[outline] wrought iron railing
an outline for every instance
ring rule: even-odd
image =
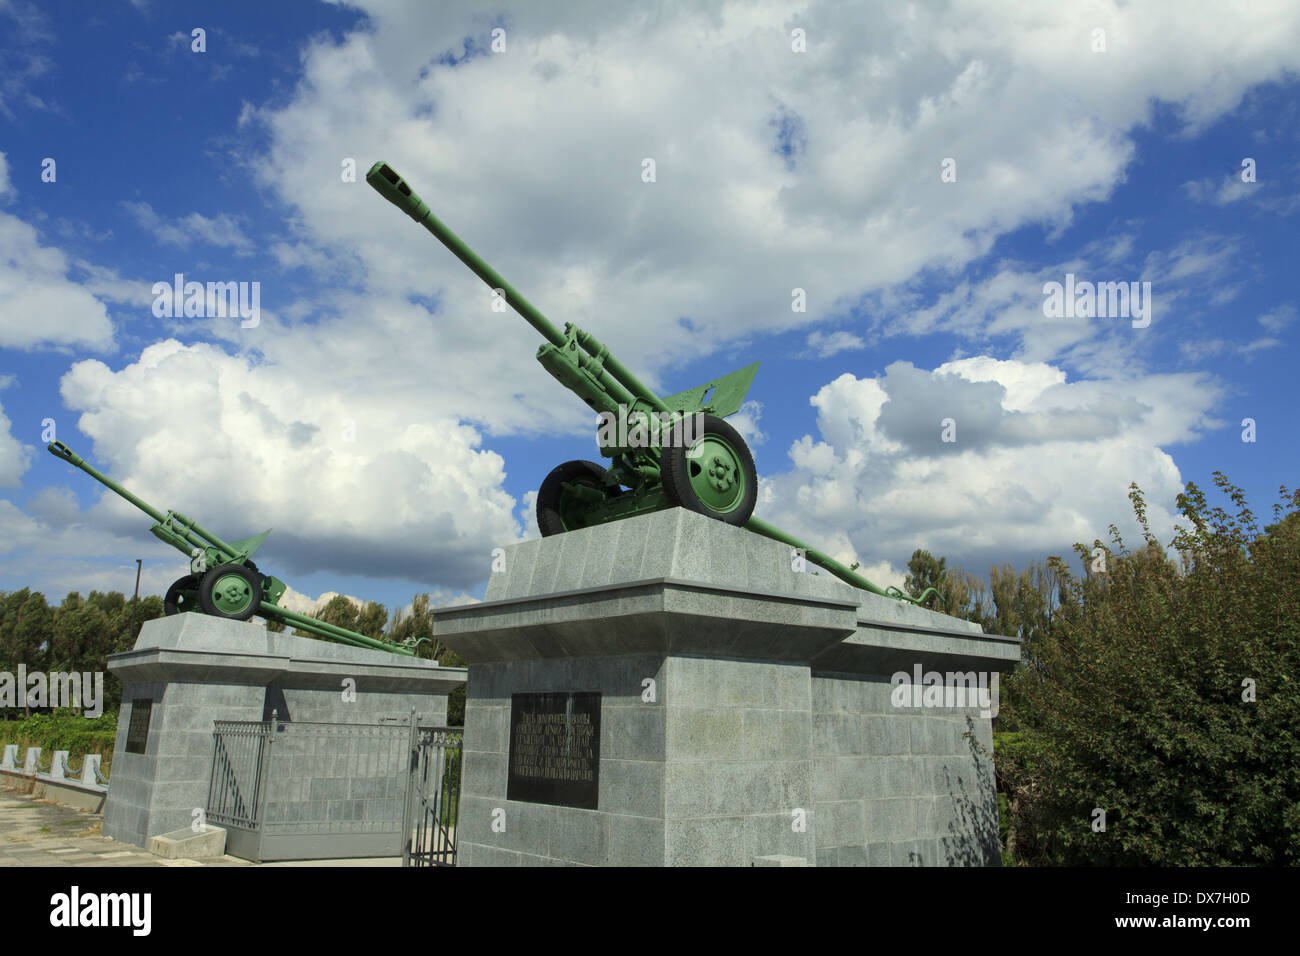
[[[227,828],[230,851],[250,859],[275,859],[401,855],[416,865],[453,865],[455,860],[455,830],[460,774],[460,730],[419,727],[415,714],[405,723],[337,724],[282,721],[273,711],[272,720],[259,722],[223,721],[215,722],[212,767],[207,807],[207,822]]]
[[[274,711],[272,721],[247,722],[243,721],[215,721],[213,758],[207,806],[207,821],[218,825],[256,828],[260,819],[261,798],[267,766],[266,759],[272,745],[272,730],[275,720]]]
[[[457,849],[456,841],[463,748],[463,731],[459,728],[412,728],[411,777],[407,793],[405,832],[410,835],[403,854],[403,866],[455,866]]]

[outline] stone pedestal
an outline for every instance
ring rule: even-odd
[[[1008,670],[1020,658],[1017,639],[984,635],[978,626],[850,587],[811,565],[800,572],[788,546],[679,508],[513,546],[490,581],[485,602],[435,611],[438,635],[470,664],[458,839],[460,865],[770,865],[778,857],[784,865],[997,864],[997,805],[992,785],[990,712],[979,700],[932,707],[890,677]]]
[[[124,683],[108,796],[104,808],[103,835],[144,847],[149,838],[191,826],[195,809],[206,806],[213,753],[213,731],[215,720],[268,721],[274,709],[282,721],[359,724],[406,720],[414,708],[422,725],[445,724],[448,693],[466,680],[463,668],[443,668],[431,661],[268,631],[264,625],[185,613],[144,623],[134,650],[109,656],[108,669]]]

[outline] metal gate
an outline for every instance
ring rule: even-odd
[[[420,727],[414,712],[407,721],[375,724],[329,724],[281,721],[273,714],[271,720],[256,722],[215,721],[213,755],[206,820],[227,829],[227,849],[233,855],[252,860],[274,860],[402,856],[404,865],[455,865],[455,824],[459,794],[461,729]]]
[[[273,721],[252,722],[214,721],[214,750],[206,812],[208,822],[228,827],[260,830],[266,778],[266,756],[271,744]]]
[[[406,800],[406,834],[410,835],[403,852],[403,866],[454,866],[456,862],[456,841],[462,761],[463,732],[456,728],[417,727],[411,726],[411,764]]]

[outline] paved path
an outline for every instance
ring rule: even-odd
[[[185,859],[168,860],[157,857],[141,848],[101,836],[101,814],[78,810],[44,801],[37,801],[14,790],[0,790],[0,867],[25,866],[110,866],[114,867],[195,866],[249,866],[258,865],[228,855],[200,861]],[[295,865],[306,866],[400,866],[400,858],[354,860],[329,860],[263,864],[273,866]]]
[[[115,841],[100,835],[101,814],[77,810],[44,801],[38,801],[12,790],[2,790],[0,794],[0,866],[246,866],[248,862],[228,856],[209,860],[165,860],[154,856],[141,848]]]

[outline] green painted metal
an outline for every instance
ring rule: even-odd
[[[756,362],[712,381],[663,398],[663,404],[675,412],[689,413],[698,409],[721,418],[727,417],[739,411],[760,365]]]
[[[737,449],[722,436],[706,435],[696,445],[700,470],[691,474],[688,480],[696,494],[704,501],[713,512],[726,513],[736,509],[746,497],[747,479],[741,468],[741,457]]]
[[[413,655],[418,644],[424,642],[428,638],[408,644],[400,644],[374,639],[356,632],[285,609],[264,600],[259,606],[258,613],[265,618],[277,620],[287,626],[291,625],[307,632],[334,638],[344,643],[406,655]]]
[[[426,229],[546,339],[535,356],[547,371],[602,416],[621,415],[645,427],[620,430],[618,440],[600,444],[602,454],[613,461],[597,480],[590,470],[563,471],[582,462],[565,463],[553,472],[575,475],[547,491],[551,476],[539,492],[539,524],[543,534],[560,533],[683,504],[682,497],[697,499],[698,511],[801,549],[807,559],[852,585],[880,595],[914,603],[924,601],[934,588],[914,599],[894,587],[882,589],[830,557],[751,515],[756,488],[751,487],[752,458],[742,439],[713,432],[695,436],[685,467],[679,459],[664,466],[664,455],[673,454],[670,440],[698,414],[724,419],[740,409],[758,369],[758,362],[662,400],[610,353],[607,347],[591,334],[568,322],[562,331],[453,232],[385,161],[375,162],[365,179],[377,192]],[[554,494],[554,525],[543,522],[543,493]],[[685,479],[690,491],[664,485],[674,474]]]
[[[795,537],[752,515],[745,525],[747,529],[800,550],[808,560],[828,571],[847,583],[872,593],[920,605],[931,594],[939,595],[935,588],[927,588],[920,596],[913,598],[893,586],[882,589],[865,578],[823,552],[809,546]]]
[[[414,655],[417,644],[397,644],[379,640],[279,607],[278,602],[288,588],[282,580],[260,572],[250,559],[269,535],[270,529],[254,536],[227,542],[208,531],[195,521],[175,511],[162,512],[145,502],[89,464],[62,442],[56,440],[46,447],[50,453],[83,471],[151,517],[155,523],[149,531],[190,558],[192,575],[177,582],[172,586],[185,600],[186,608],[202,606],[198,594],[202,586],[199,580],[212,571],[207,593],[215,616],[244,620],[256,613],[266,619],[294,626],[306,632],[356,646],[378,649],[402,655]]]
[[[228,571],[217,575],[211,589],[213,602],[224,616],[236,618],[260,604],[260,594],[243,575]]]
[[[585,526],[664,508],[661,472],[661,449],[682,419],[701,412],[723,417],[738,410],[757,369],[756,364],[672,397],[672,403],[664,401],[610,353],[607,346],[590,333],[569,322],[562,331],[448,227],[387,163],[376,162],[367,173],[367,182],[384,197],[426,229],[547,340],[539,347],[536,358],[553,377],[580,397],[591,408],[612,420],[644,421],[646,431],[639,442],[636,427],[626,431],[630,440],[601,446],[602,455],[613,460],[603,476],[601,492],[593,495],[574,485],[564,486],[565,509],[577,511],[573,524]]]

